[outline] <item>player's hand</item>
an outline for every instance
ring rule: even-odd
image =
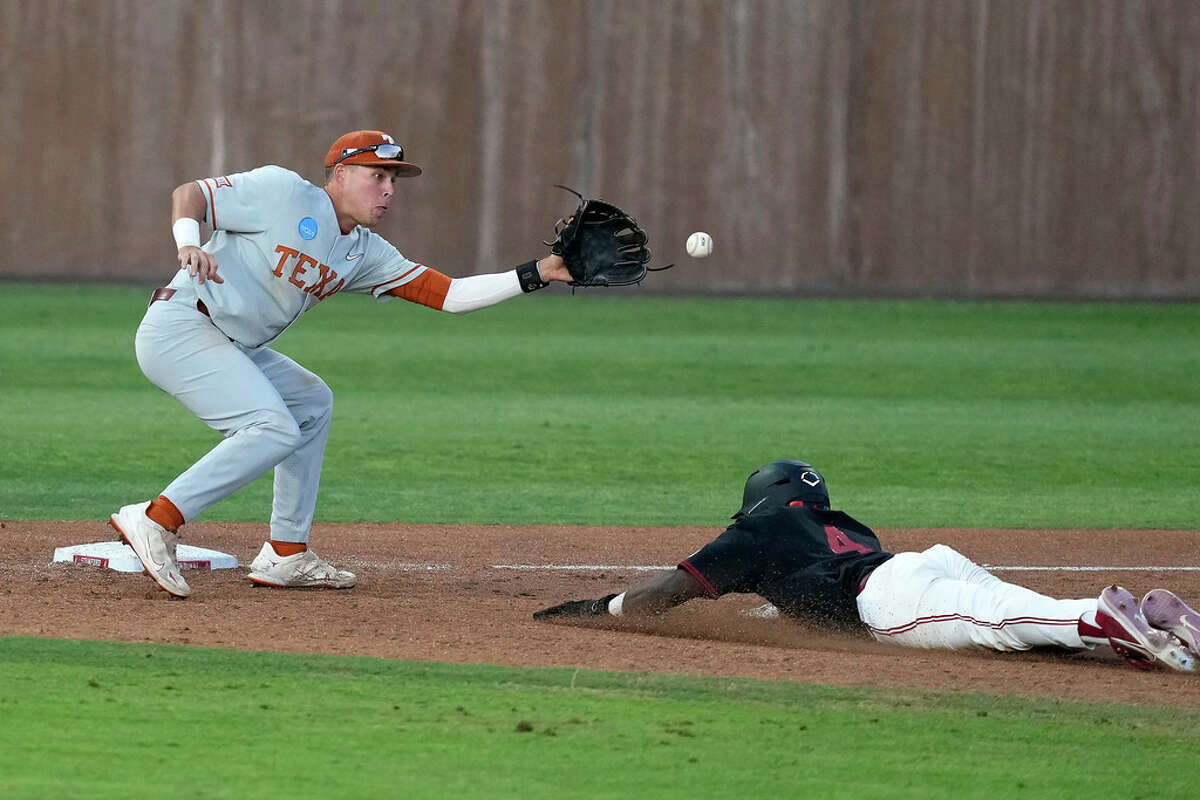
[[[178,249],[178,257],[181,268],[188,270],[190,276],[196,279],[197,284],[203,284],[207,279],[217,283],[223,283],[223,279],[217,273],[218,265],[216,259],[209,253],[196,246],[186,245]]]
[[[553,281],[561,281],[565,282],[571,280],[571,276],[563,259],[559,255],[551,254],[538,262],[538,269],[543,280],[548,282]]]
[[[570,601],[533,613],[534,620],[545,620],[559,618],[571,618],[607,616],[609,601],[616,597],[616,594],[610,594],[598,599]]]

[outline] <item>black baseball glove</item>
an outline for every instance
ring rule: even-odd
[[[608,603],[617,595],[614,593],[598,599],[570,601],[535,612],[532,617],[536,620],[546,620],[558,618],[574,618],[604,616],[608,615]]]
[[[646,234],[632,217],[616,206],[598,199],[588,199],[568,187],[556,185],[578,196],[580,203],[574,213],[556,223],[553,240],[543,243],[550,246],[552,252],[562,257],[571,276],[570,285],[579,287],[618,286],[640,283],[648,271],[661,271],[675,265],[653,268],[647,267],[651,255]]]

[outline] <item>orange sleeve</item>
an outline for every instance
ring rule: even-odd
[[[442,309],[452,280],[449,276],[427,267],[423,273],[411,281],[398,287],[388,290],[388,294],[438,310]]]

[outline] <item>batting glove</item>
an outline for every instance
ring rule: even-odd
[[[543,620],[561,618],[574,618],[604,616],[608,615],[608,604],[617,595],[614,593],[598,599],[569,601],[535,612],[532,617],[536,620]]]

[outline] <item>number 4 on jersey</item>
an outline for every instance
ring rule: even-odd
[[[857,552],[866,554],[874,552],[874,550],[868,546],[850,539],[846,534],[837,528],[831,525],[826,525],[824,528],[829,546],[831,551],[839,554],[851,552]]]

